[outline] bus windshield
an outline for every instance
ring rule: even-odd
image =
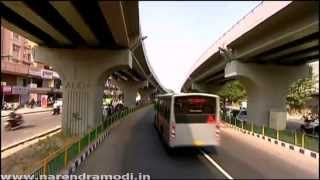
[[[208,118],[208,115],[212,115],[215,116],[216,114],[217,109],[216,104],[216,98],[214,97],[202,96],[181,96],[175,98],[174,108],[175,116],[176,123],[206,123]]]

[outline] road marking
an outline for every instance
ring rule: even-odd
[[[200,151],[208,161],[216,167],[222,174],[228,178],[228,179],[233,180],[233,178],[220,166],[207,154],[202,150],[200,148]]]

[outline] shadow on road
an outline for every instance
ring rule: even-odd
[[[209,155],[218,155],[218,152],[217,147],[205,147],[201,149],[203,150],[203,151]]]
[[[24,125],[17,129],[16,130],[22,129],[26,129],[36,127],[35,125],[29,124],[28,125]]]

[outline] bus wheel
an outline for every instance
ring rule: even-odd
[[[164,137],[162,136],[164,136],[163,131],[163,126],[160,126],[159,130],[159,134],[160,134],[162,140],[164,141]]]
[[[155,119],[153,123],[155,128],[156,128],[157,132],[158,131],[156,119]]]
[[[165,143],[165,147],[166,151],[169,155],[176,155],[177,151],[177,149],[173,147],[170,147],[169,144]]]

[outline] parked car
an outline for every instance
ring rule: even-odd
[[[245,109],[241,109],[237,115],[236,118],[238,121],[247,121],[248,120],[247,115],[247,110]]]
[[[226,106],[225,111],[227,118],[227,119],[236,118],[236,117],[240,110],[239,109],[239,108],[231,106]]]
[[[303,132],[310,134],[318,134],[319,136],[319,119],[316,119],[312,121],[305,121],[304,124],[300,125],[302,126],[300,127]]]

